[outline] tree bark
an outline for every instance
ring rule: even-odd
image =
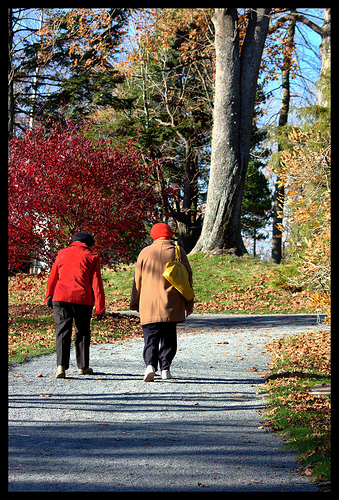
[[[328,71],[331,67],[331,13],[330,9],[325,9],[324,19],[324,23],[322,27],[322,41],[319,48],[321,57],[321,71],[320,75],[326,75]],[[323,88],[322,81],[319,86],[317,94],[318,102],[319,106],[328,106],[328,99],[325,94]]]
[[[259,68],[264,44],[268,30],[270,9],[251,10],[245,39],[240,56],[238,29],[238,13],[236,8],[216,8],[213,20],[215,31],[216,70],[211,151],[211,166],[205,214],[201,235],[192,252],[195,253],[199,251],[208,252],[221,249],[242,255],[246,250],[242,240],[240,222],[243,191],[249,157],[251,129]]]
[[[185,176],[183,186],[183,196],[182,207],[178,214],[172,214],[177,223],[178,231],[178,243],[185,249],[186,253],[190,252],[196,243],[199,237],[201,226],[201,222],[197,217],[198,180],[198,155],[196,149],[191,145],[189,140],[185,138]]]
[[[33,130],[34,120],[35,110],[37,98],[38,90],[38,80],[40,69],[38,63],[36,63],[32,88],[33,92],[32,96],[30,113],[29,128],[31,130]],[[43,17],[43,9],[42,7],[40,11],[39,25],[39,29],[40,31],[42,27]]]
[[[178,229],[178,242],[188,254],[190,252],[196,243],[199,237],[201,229],[201,219],[197,217],[198,195],[198,153],[187,139],[186,144],[185,173],[185,177],[183,185],[183,195],[182,206],[177,211],[171,214],[176,221]]]
[[[8,10],[8,141],[12,136],[14,128],[14,101],[13,78],[13,71],[14,73],[12,57],[13,43],[13,15],[11,7]],[[9,152],[9,145],[8,150]]]
[[[279,228],[278,224],[282,224],[283,219],[281,216],[283,210],[284,198],[284,187],[279,185],[279,176],[277,176],[277,181],[275,186],[274,201],[273,226],[272,249],[272,263],[280,264],[282,257],[282,232]],[[287,125],[290,102],[290,55],[288,52],[283,60],[282,79],[282,96],[278,126],[281,127]],[[286,45],[293,44],[295,29],[296,19],[292,18],[289,23],[286,34]],[[281,145],[278,140],[278,153],[282,150]]]

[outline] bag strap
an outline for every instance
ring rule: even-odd
[[[181,255],[180,248],[177,244],[175,247],[175,260],[181,261]]]

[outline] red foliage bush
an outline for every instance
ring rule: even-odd
[[[58,250],[70,243],[70,237],[79,230],[91,233],[96,240],[95,249],[101,253],[101,263],[109,263],[132,259],[138,249],[139,242],[145,235],[145,223],[151,224],[159,219],[160,211],[160,201],[157,193],[154,172],[156,168],[159,173],[159,160],[141,157],[132,143],[122,146],[112,146],[109,139],[100,139],[95,142],[85,136],[86,129],[68,121],[65,127],[55,124],[46,134],[42,127],[26,132],[24,136],[14,138],[10,141],[9,184],[9,270],[22,269],[33,256],[50,265],[53,261]]]

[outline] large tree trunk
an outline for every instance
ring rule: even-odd
[[[246,252],[242,239],[240,222],[243,191],[249,157],[251,128],[259,68],[263,49],[268,29],[270,9],[250,10],[250,17],[245,39],[240,56],[238,30],[238,14],[235,8],[217,8],[213,18],[215,30],[216,72],[211,153],[211,163],[206,208],[201,236],[191,253],[200,251],[207,252],[219,249],[232,251],[238,255]]]

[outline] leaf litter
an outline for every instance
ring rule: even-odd
[[[264,346],[271,354],[271,372],[265,382],[265,388],[268,398],[267,409],[265,413],[265,419],[262,423],[274,431],[279,431],[285,434],[290,445],[298,449],[301,462],[304,466],[300,474],[327,482],[330,476],[331,430],[331,396],[321,397],[323,396],[308,394],[311,386],[331,379],[331,359],[330,352],[331,346],[330,333],[327,329],[274,340]]]

